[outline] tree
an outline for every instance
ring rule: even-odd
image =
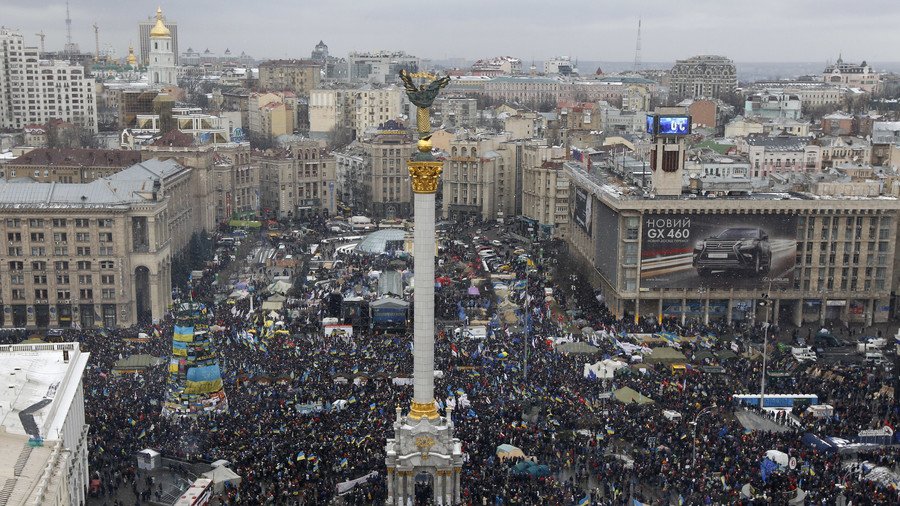
[[[328,149],[332,151],[339,150],[350,144],[353,140],[353,130],[345,126],[336,126],[327,132],[326,141]]]

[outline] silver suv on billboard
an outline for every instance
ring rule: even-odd
[[[698,242],[694,247],[692,263],[697,272],[698,276],[708,276],[713,271],[738,271],[757,276],[767,274],[771,267],[772,255],[767,232],[759,228],[733,227]]]

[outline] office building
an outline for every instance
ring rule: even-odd
[[[821,168],[820,160],[817,156],[817,150],[807,150],[812,141],[812,137],[797,137],[789,135],[772,136],[759,134],[751,134],[746,138],[747,152],[751,165],[752,177],[766,177],[773,173],[814,171]]]
[[[6,505],[84,505],[87,500],[86,494],[90,477],[88,465],[88,427],[85,423],[84,393],[83,378],[90,354],[81,350],[78,342],[50,344],[21,344],[0,346],[0,372],[4,379],[4,390],[0,410],[0,474],[5,482],[0,497]]]
[[[151,42],[151,32],[157,24],[157,15],[151,15],[144,21],[139,22],[139,39],[140,43],[139,52],[139,62],[144,66],[148,66],[150,62]],[[171,34],[171,49],[174,56],[174,63],[176,66],[180,64],[179,58],[178,41],[178,23],[162,16],[162,22]]]
[[[253,93],[249,97],[248,109],[249,125],[249,134],[265,139],[274,139],[280,136],[293,134],[296,127],[298,100],[295,93],[288,91],[281,92]]]
[[[364,82],[384,84],[390,84],[398,81],[398,74],[401,69],[413,72],[417,72],[422,65],[421,59],[401,51],[379,51],[375,52],[350,52],[347,59],[348,79],[352,82]]]
[[[308,95],[310,91],[318,87],[321,80],[322,64],[316,61],[292,59],[288,60],[271,60],[263,62],[259,65],[259,88],[268,91],[290,91],[298,95]]]
[[[171,258],[183,250],[193,232],[199,230],[195,208],[206,205],[195,193],[191,170],[173,161],[148,160],[110,176],[87,183],[18,183],[0,180],[0,202],[5,218],[0,224],[8,246],[0,252],[0,276],[6,281],[0,289],[4,303],[3,327],[69,327],[76,323],[83,328],[125,326],[162,317],[171,301]]]
[[[737,86],[736,67],[731,60],[722,56],[702,55],[683,60],[678,60],[671,71],[670,84],[671,94],[679,98],[718,98],[733,92]]]
[[[504,143],[509,135],[496,136],[461,137],[450,140],[448,156],[444,161],[442,179],[442,214],[445,219],[458,220],[466,220],[472,218],[485,221],[493,221],[511,216],[515,191],[515,166],[512,159],[514,145]]]
[[[563,148],[556,146],[552,147],[536,142],[529,142],[524,145],[522,169],[522,187],[523,197],[521,214],[534,225],[539,237],[548,238],[565,238],[568,231],[569,211],[569,181],[562,169],[566,154]]]
[[[334,158],[326,153],[324,143],[319,141],[301,141],[289,143],[287,151],[274,155],[261,155],[254,161],[259,165],[260,204],[263,212],[282,218],[298,218],[313,215],[333,215],[337,208],[337,202]]]
[[[59,119],[73,124],[91,133],[98,132],[98,115],[95,96],[95,81],[87,75],[84,67],[63,61],[40,60],[38,48],[24,46],[24,39],[21,33],[0,27],[0,128],[20,130],[31,124],[45,124],[54,119]]]
[[[374,220],[408,218],[412,213],[411,204],[412,194],[407,182],[408,176],[405,165],[416,147],[404,125],[394,121],[388,121],[376,129],[371,136],[353,143],[342,151],[335,153],[343,187],[338,190],[339,194],[349,196],[354,213],[366,215]]]
[[[571,219],[568,243],[578,270],[588,277],[617,317],[685,320],[759,323],[767,319],[782,326],[837,323],[869,325],[888,321],[896,267],[895,256],[900,200],[884,193],[874,198],[844,197],[844,185],[777,186],[770,192],[755,190],[751,196],[703,198],[685,192],[662,199],[614,176],[606,166],[586,170],[585,165],[569,161],[562,168],[571,184]],[[676,164],[670,174],[683,181],[682,168]]]

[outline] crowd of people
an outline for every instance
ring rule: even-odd
[[[897,424],[898,413],[892,395],[885,395],[884,371],[870,367],[795,365],[790,354],[771,349],[768,368],[792,371],[789,376],[771,379],[767,393],[811,393],[834,407],[834,415],[816,419],[802,412],[776,420],[782,431],[747,430],[734,415],[733,393],[758,391],[762,360],[748,351],[761,328],[736,324],[619,319],[601,303],[584,278],[571,271],[558,244],[546,242],[523,253],[511,242],[494,249],[509,268],[501,287],[496,287],[471,243],[445,241],[437,270],[435,362],[443,374],[435,380],[439,405],[455,405],[454,422],[465,453],[462,481],[462,504],[679,504],[785,503],[801,489],[807,492],[806,504],[833,504],[839,495],[856,505],[900,503],[897,487],[864,478],[855,462],[896,467],[896,447],[873,447],[849,454],[803,446],[802,435],[807,432],[851,439],[859,430]],[[82,330],[65,337],[79,340],[92,357],[84,379],[86,415],[90,428],[90,473],[99,483],[96,504],[114,504],[129,489],[138,503],[153,496],[153,486],[135,472],[135,453],[149,447],[172,459],[188,462],[227,460],[243,481],[216,496],[221,504],[329,504],[338,484],[377,472],[341,497],[346,504],[383,504],[388,494],[384,479],[385,439],[391,437],[394,407],[409,407],[413,388],[392,380],[412,376],[411,330],[406,328],[355,328],[352,337],[322,334],[321,320],[335,313],[328,297],[334,294],[374,300],[378,290],[373,271],[412,269],[409,257],[365,255],[321,244],[328,227],[321,221],[297,239],[260,234],[247,238],[230,266],[227,253],[190,287],[194,299],[205,303],[218,330],[214,337],[228,399],[228,412],[188,417],[165,417],[160,410],[168,372],[165,364],[137,374],[113,375],[114,361],[139,352],[166,358],[171,354],[172,318],[144,328]],[[666,366],[626,366],[609,381],[584,376],[584,364],[605,357],[630,359],[621,344],[642,345],[634,335],[662,332],[678,335],[680,350],[693,365],[718,365],[720,373],[676,372]],[[282,310],[260,309],[274,270],[245,262],[248,247],[273,247],[277,242],[306,263],[277,273],[291,275],[294,286]],[[552,471],[548,477],[512,472],[517,459],[499,459],[496,446],[509,443]],[[800,462],[794,469],[780,468],[763,479],[760,466],[768,450],[782,451]],[[553,338],[567,337],[592,343],[598,349],[591,355],[560,354]],[[617,402],[609,393],[626,385],[654,402],[645,404]],[[452,330],[480,320],[491,330],[482,340]],[[227,298],[227,287],[243,279],[254,288],[247,299]],[[444,231],[447,238],[472,236],[472,230],[457,224]],[[515,322],[501,316],[501,293],[514,305]],[[734,342],[741,351],[726,360],[717,356]],[[312,244],[320,244],[315,261],[310,254]],[[9,342],[25,336],[6,335]],[[133,339],[142,331],[149,339]]]

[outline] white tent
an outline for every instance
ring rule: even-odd
[[[780,466],[787,467],[789,463],[789,458],[787,454],[783,452],[776,450],[768,450],[766,453],[766,457],[773,461]]]
[[[223,466],[219,466],[207,472],[202,474],[202,476],[212,480],[213,484],[213,488],[215,492],[222,492],[225,488],[226,484],[236,486],[241,483],[241,477],[227,467]]]
[[[622,362],[610,359],[604,359],[593,364],[585,363],[584,365],[583,374],[585,378],[589,378],[592,372],[597,379],[612,379],[616,371],[627,366]]]
[[[291,283],[280,280],[268,285],[267,290],[271,293],[275,293],[285,295],[291,287]]]

